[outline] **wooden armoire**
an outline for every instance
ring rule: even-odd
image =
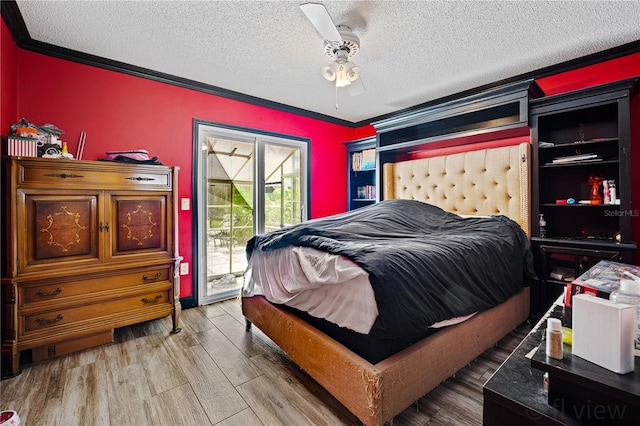
[[[2,282],[2,365],[4,377],[20,374],[20,353],[30,348],[33,362],[113,341],[114,328],[172,315],[172,332],[177,332],[180,309],[179,292],[179,258],[177,247],[177,168],[158,165],[129,164],[103,161],[82,161],[58,159],[7,157],[4,161],[5,192],[3,269]]]

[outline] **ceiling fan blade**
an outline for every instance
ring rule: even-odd
[[[324,5],[317,3],[307,3],[300,5],[300,8],[316,29],[322,38],[329,41],[341,41],[342,39],[336,27],[326,9]]]
[[[365,90],[365,88],[361,77],[360,77],[350,83],[347,87],[348,92],[350,96],[357,96],[362,94]]]

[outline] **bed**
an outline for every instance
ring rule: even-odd
[[[481,310],[459,323],[445,326],[405,347],[372,362],[349,347],[349,343],[340,343],[295,309],[269,302],[263,295],[242,296],[242,310],[247,322],[247,331],[253,323],[275,342],[295,362],[366,425],[384,424],[490,347],[529,317],[529,288],[523,284],[520,289],[497,306]],[[507,217],[520,226],[526,236],[529,230],[529,144],[523,144],[385,164],[383,172],[384,199],[418,200],[458,215],[480,217],[500,215]]]

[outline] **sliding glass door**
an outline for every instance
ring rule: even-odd
[[[198,305],[235,297],[238,293],[242,283],[242,276],[247,266],[245,251],[247,242],[254,234],[269,231],[300,222],[306,219],[307,157],[308,142],[261,133],[256,133],[196,121],[197,147],[197,199],[194,203],[194,211],[197,217],[197,230],[196,234],[198,259],[196,267],[198,284]]]
[[[264,201],[264,226],[260,227],[263,232],[275,230],[290,225],[299,223],[304,219],[303,193],[302,188],[301,161],[302,153],[300,148],[286,145],[264,144],[264,184],[262,188]]]

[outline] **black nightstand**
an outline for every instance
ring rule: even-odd
[[[578,419],[585,424],[605,424],[636,425],[640,424],[640,357],[635,356],[635,371],[625,374],[618,374],[581,358],[571,354],[571,346],[565,345],[563,360],[556,360],[546,356],[544,344],[540,346],[531,360],[531,364],[535,369],[547,372],[549,376],[548,393],[548,405],[556,409],[561,410]]]
[[[636,368],[634,372],[624,375],[619,375],[571,354],[571,346],[564,344],[564,357],[563,361],[548,359],[544,351],[543,338],[545,331],[547,318],[551,317],[563,319],[564,324],[568,320],[563,318],[564,307],[554,303],[527,336],[485,384],[484,389],[483,425],[562,425],[611,424],[614,420],[609,417],[602,417],[602,411],[607,409],[604,405],[624,402],[627,407],[623,417],[614,419],[616,424],[639,424],[637,414],[640,409],[640,358],[636,357]],[[575,392],[575,400],[559,399],[558,394],[566,391],[567,387]],[[543,376],[545,371],[549,372],[549,394],[544,388]],[[614,401],[605,401],[603,394]],[[548,404],[550,394],[552,403]]]

